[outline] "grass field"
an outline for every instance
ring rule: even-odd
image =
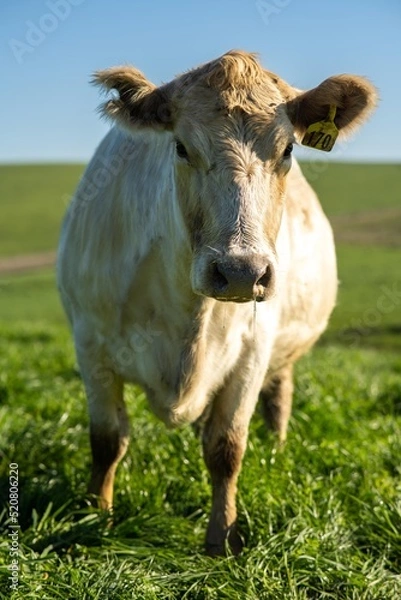
[[[239,519],[247,547],[241,557],[214,560],[204,556],[202,546],[210,503],[210,487],[198,440],[190,427],[170,432],[149,412],[143,392],[133,387],[128,392],[132,431],[131,447],[117,474],[115,524],[109,530],[101,515],[89,508],[84,494],[90,465],[87,411],[81,382],[75,367],[73,348],[55,289],[53,270],[0,276],[0,495],[4,509],[0,514],[0,598],[50,599],[229,600],[333,599],[394,600],[401,597],[401,336],[400,211],[400,165],[353,165],[331,164],[318,172],[313,165],[304,168],[319,193],[336,231],[341,286],[338,305],[322,342],[297,365],[294,411],[286,450],[278,452],[258,413],[254,417],[239,486]],[[0,223],[0,257],[54,249],[65,202],[82,170],[81,166],[0,167],[1,211],[7,218]],[[9,492],[9,463],[19,464],[19,591],[12,595],[9,588],[10,526],[5,503]]]
[[[51,250],[56,247],[59,236],[60,222],[84,168],[82,165],[12,165],[8,166],[0,166],[0,192],[2,217],[0,221],[0,257]]]

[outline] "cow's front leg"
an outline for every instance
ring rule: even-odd
[[[88,357],[78,353],[78,357],[87,395],[90,423],[90,439],[92,454],[92,470],[87,492],[98,497],[100,508],[111,509],[113,504],[113,492],[115,472],[118,464],[125,454],[128,446],[129,436],[129,425],[123,395],[123,383],[120,377],[107,367],[103,367],[101,363],[88,362]]]
[[[211,433],[206,426],[204,437],[204,451],[205,461],[211,475],[212,489],[212,509],[206,536],[206,551],[210,556],[224,555],[226,550],[226,541],[235,555],[240,553],[243,544],[238,532],[236,522],[237,518],[236,503],[237,479],[239,474],[247,436],[238,431],[224,431]]]
[[[257,400],[258,387],[241,385],[236,380],[217,395],[213,403],[212,409],[203,431],[203,446],[205,461],[211,476],[212,490],[212,508],[206,536],[206,552],[213,556],[226,554],[226,542],[230,547],[232,552],[236,555],[241,551],[243,544],[237,529],[237,519],[236,502],[237,482],[247,441],[249,423]]]
[[[120,379],[113,374],[113,382],[105,389],[90,390],[88,395],[90,419],[90,439],[92,454],[92,469],[90,481],[88,487],[88,492],[99,497],[99,506],[104,509],[111,509],[113,504],[113,491],[116,468],[126,452],[128,446],[129,436],[128,418],[123,398],[123,385]]]

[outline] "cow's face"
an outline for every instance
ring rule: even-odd
[[[194,116],[183,110],[174,128],[175,166],[178,197],[193,250],[193,259],[191,277],[193,291],[222,300],[238,301],[263,300],[273,293],[277,265],[275,245],[280,225],[284,198],[286,176],[291,166],[291,153],[294,140],[293,128],[283,109],[248,114],[240,108],[227,109],[223,108]]]
[[[372,85],[361,77],[343,75],[328,79],[316,88],[307,92],[296,90],[274,75],[262,69],[253,55],[237,52],[231,52],[218,59],[184,75],[167,85],[156,88],[138,71],[130,67],[115,68],[99,73],[95,81],[118,91],[120,97],[107,102],[103,111],[134,129],[148,127],[166,131],[170,137],[178,200],[187,230],[193,253],[191,280],[193,292],[221,300],[235,301],[264,300],[274,293],[277,266],[276,245],[285,199],[285,180],[291,165],[291,151],[296,138],[304,134],[309,125],[326,118],[331,106],[336,108],[335,124],[339,130],[347,130],[363,121],[375,105],[376,94]]]

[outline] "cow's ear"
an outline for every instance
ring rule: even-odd
[[[310,126],[328,118],[329,114],[335,113],[334,122],[340,134],[346,135],[352,132],[365,121],[377,105],[378,95],[376,88],[365,78],[353,75],[341,74],[327,79],[315,88],[305,92],[298,92],[296,96],[287,102],[287,111],[298,135],[302,137]]]
[[[117,95],[100,106],[100,111],[104,116],[118,121],[126,127],[132,126],[138,128],[173,129],[173,120],[171,108],[171,84],[167,84],[160,87],[157,87],[149,81],[145,77],[140,71],[130,66],[115,67],[96,72],[91,82],[107,90],[115,90]]]

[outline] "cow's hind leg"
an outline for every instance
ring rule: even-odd
[[[81,368],[87,394],[90,422],[90,439],[92,454],[92,469],[88,492],[99,498],[99,506],[104,509],[111,509],[113,504],[113,490],[115,473],[118,464],[125,454],[128,446],[129,436],[129,430],[128,419],[123,398],[123,381],[113,371],[98,364],[94,367]]]
[[[267,379],[260,393],[260,399],[263,415],[268,428],[272,430],[278,434],[280,443],[284,443],[286,439],[289,419],[291,414],[293,391],[293,365],[291,364],[282,369]]]

